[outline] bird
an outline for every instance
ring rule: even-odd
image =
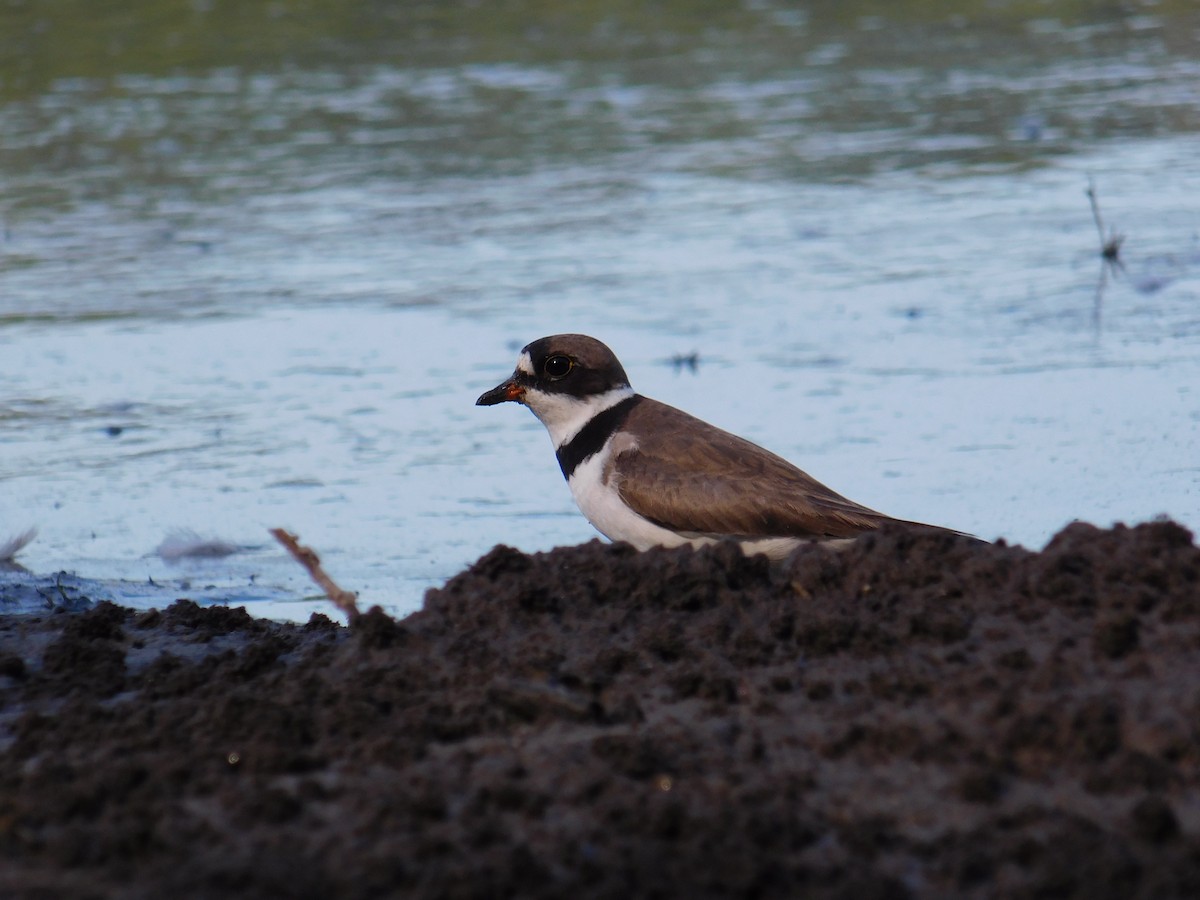
[[[951,529],[893,518],[845,498],[780,456],[676,408],[635,392],[616,354],[602,342],[584,334],[560,334],[537,339],[522,349],[512,376],[480,396],[475,404],[484,407],[512,401],[528,407],[548,430],[561,470],[578,507],[595,529],[614,542],[626,542],[643,551],[653,547],[703,546],[725,540],[734,540],[747,555],[762,554],[773,560],[787,559],[799,546],[815,542],[843,546],[889,522],[956,535]]]

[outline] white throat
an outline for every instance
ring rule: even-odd
[[[634,395],[633,388],[627,385],[603,393],[581,398],[561,393],[547,392],[528,388],[523,401],[545,426],[556,450],[572,439],[595,415]]]

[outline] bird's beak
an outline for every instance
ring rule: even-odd
[[[476,405],[487,406],[509,401],[522,402],[526,389],[512,380],[509,380],[486,392],[477,399]]]

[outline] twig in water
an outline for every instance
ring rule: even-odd
[[[356,602],[356,595],[341,588],[324,572],[317,554],[311,549],[298,543],[298,537],[281,528],[274,528],[269,531],[307,571],[312,579],[325,593],[328,598],[335,606],[346,614],[349,624],[353,625],[360,615]]]
[[[1101,244],[1101,255],[1103,259],[1115,266],[1120,267],[1121,263],[1119,258],[1120,248],[1126,236],[1113,230],[1106,236],[1093,182],[1090,177],[1086,193],[1088,197]]]

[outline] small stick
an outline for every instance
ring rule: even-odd
[[[1119,264],[1119,251],[1125,236],[1113,231],[1106,240],[1101,214],[1093,182],[1089,177],[1088,187],[1086,191],[1089,200],[1094,221],[1097,228],[1101,245],[1101,256],[1106,260]]]
[[[340,610],[346,614],[349,624],[353,625],[360,615],[356,602],[356,595],[343,589],[335,583],[323,569],[318,556],[312,549],[298,544],[298,537],[281,528],[274,528],[269,531],[307,571],[314,582],[323,590],[330,601]]]

